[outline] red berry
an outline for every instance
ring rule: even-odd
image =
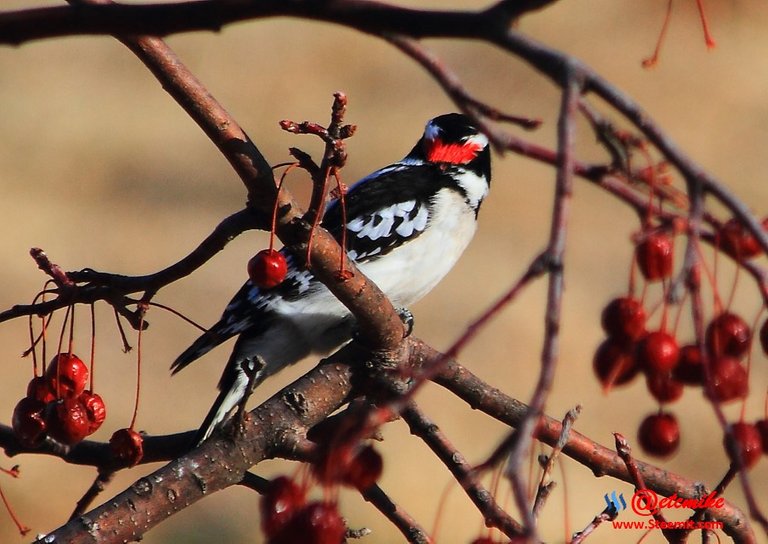
[[[46,423],[48,434],[57,441],[67,445],[73,445],[79,443],[87,436],[90,425],[85,409],[78,399],[72,398],[64,398],[46,405]]]
[[[665,233],[649,233],[636,247],[635,254],[638,265],[643,276],[649,281],[658,281],[671,276],[673,265],[673,243],[671,238]]]
[[[340,515],[335,504],[322,502],[315,502],[307,505],[300,510],[273,539],[269,539],[270,544],[341,544],[344,540],[346,529],[344,521]]]
[[[759,336],[762,349],[764,354],[768,355],[768,320],[767,318],[761,327],[759,332]]]
[[[759,432],[761,437],[762,449],[765,454],[768,454],[768,419],[761,419],[756,422],[755,425]]]
[[[738,260],[751,258],[760,254],[762,249],[756,238],[747,230],[739,220],[735,218],[731,218],[718,231],[720,248],[725,252]],[[762,221],[763,229],[768,229],[768,217]]]
[[[704,381],[704,376],[703,359],[701,351],[697,345],[687,345],[680,348],[679,361],[673,372],[674,378],[682,383],[690,385],[701,385]]]
[[[132,429],[124,428],[114,432],[109,441],[112,454],[118,464],[121,466],[133,467],[140,462],[143,456],[143,439],[141,435]]]
[[[673,370],[679,362],[679,348],[677,342],[673,336],[662,330],[649,333],[641,339],[637,346],[637,350],[636,355],[640,366],[649,372],[665,373]]]
[[[267,490],[260,500],[261,527],[265,535],[270,538],[275,536],[284,528],[287,523],[306,503],[306,491],[284,475],[270,481]]]
[[[383,461],[381,455],[371,446],[357,447],[349,444],[333,441],[333,448],[329,450],[325,445],[320,445],[318,457],[312,464],[313,473],[320,482],[325,485],[332,485],[340,483],[356,488],[363,491],[374,485],[381,475],[383,467]]]
[[[714,399],[720,402],[726,402],[746,397],[749,389],[747,371],[738,360],[732,357],[723,356],[715,358],[711,361],[710,376]]]
[[[32,378],[28,384],[26,396],[29,398],[35,399],[45,403],[55,400],[55,392],[51,389],[49,381],[43,376],[37,376]]]
[[[104,401],[99,395],[87,390],[80,395],[79,400],[84,406],[89,423],[88,435],[93,434],[102,424],[106,417],[106,410]]]
[[[372,446],[369,445],[364,447],[352,458],[343,475],[342,482],[361,491],[365,491],[377,482],[382,473],[383,467],[383,460],[381,456]]]
[[[60,353],[53,358],[46,371],[46,377],[49,381],[51,389],[55,394],[64,398],[71,398],[79,396],[85,389],[89,375],[88,369],[84,362],[75,355],[67,353]]]
[[[287,273],[287,263],[283,254],[276,250],[272,249],[266,249],[260,251],[253,257],[249,261],[247,266],[248,274],[252,282],[257,286],[264,289],[272,288],[282,283]]]
[[[705,337],[707,349],[712,356],[725,355],[740,358],[744,356],[749,350],[752,336],[750,328],[742,318],[735,314],[728,312],[724,312],[713,319],[707,327]]]
[[[640,301],[632,297],[621,297],[613,300],[604,308],[601,317],[602,326],[609,337],[619,340],[633,342],[639,339],[645,332],[646,315],[643,307]]]
[[[26,397],[20,400],[14,409],[12,419],[12,426],[14,434],[22,445],[29,448],[34,448],[40,446],[45,438],[46,434],[46,424],[44,418],[45,403],[37,399]]]
[[[738,451],[744,467],[749,468],[753,466],[759,459],[762,452],[763,452],[761,435],[757,427],[754,425],[743,422],[738,422],[731,425],[731,430],[736,450],[728,443],[728,435],[726,434],[724,438],[724,445],[733,463],[737,463],[738,459],[735,453]]]
[[[683,383],[673,378],[672,373],[664,373],[648,372],[646,376],[646,383],[649,391],[655,399],[662,403],[668,403],[677,400],[682,396],[683,390]]]
[[[626,347],[623,343],[608,338],[598,348],[593,359],[593,369],[606,392],[616,385],[622,385],[632,380],[639,371],[634,352],[631,348]]]
[[[678,447],[680,438],[680,432],[678,423],[676,418],[673,414],[660,412],[646,417],[641,424],[638,433],[638,439],[643,450],[652,455],[661,457],[670,455],[676,451]]]

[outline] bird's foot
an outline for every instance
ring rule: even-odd
[[[404,339],[410,336],[413,330],[415,321],[412,312],[408,308],[403,307],[395,309],[397,312],[405,328]]]

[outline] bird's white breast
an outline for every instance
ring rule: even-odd
[[[369,261],[359,265],[361,271],[375,283],[388,296],[395,306],[408,306],[417,301],[429,292],[452,268],[473,237],[476,227],[475,214],[467,205],[462,195],[453,190],[443,189],[436,194],[434,204],[431,208],[433,212],[425,232],[413,240],[400,246],[384,258]]]

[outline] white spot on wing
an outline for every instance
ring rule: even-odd
[[[421,207],[418,211],[415,217],[411,218],[404,216],[405,218],[401,224],[396,229],[397,234],[403,237],[409,237],[416,231],[423,231],[426,226],[428,215],[427,207]]]

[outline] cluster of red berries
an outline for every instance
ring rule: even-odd
[[[381,475],[383,468],[383,461],[381,455],[370,445],[354,448],[345,444],[333,448],[321,447],[319,457],[312,463],[312,470],[319,482],[325,485],[341,484],[364,491],[374,485]]]
[[[341,544],[346,536],[346,525],[339,513],[335,500],[328,500],[336,486],[344,485],[364,491],[374,485],[381,475],[383,466],[382,456],[370,445],[360,445],[358,440],[344,440],[339,437],[335,423],[312,431],[314,441],[321,435],[322,439],[318,444],[316,454],[310,466],[313,479],[323,485],[325,501],[308,501],[308,485],[301,485],[284,475],[271,481],[260,502],[261,518],[261,527],[270,544],[301,542],[309,544]]]
[[[88,368],[80,358],[70,353],[60,353],[54,357],[43,376],[35,376],[29,383],[26,396],[18,402],[13,412],[12,425],[15,434],[21,444],[31,448],[40,446],[47,436],[67,445],[77,444],[100,427],[106,416],[105,404],[99,395],[86,389],[89,376]]]
[[[269,486],[260,503],[261,519],[261,526],[269,544],[292,544],[298,542],[309,544],[342,544],[346,533],[346,525],[338,510],[336,502],[314,501],[309,503],[306,489],[284,475],[269,482]]]
[[[606,391],[615,386],[628,383],[641,372],[645,376],[648,393],[661,404],[674,402],[681,397],[685,385],[702,386],[711,400],[722,403],[746,398],[749,390],[748,370],[742,362],[750,351],[753,334],[747,322],[732,311],[721,311],[707,324],[704,341],[704,354],[697,344],[679,345],[674,335],[666,330],[666,314],[659,329],[648,331],[646,311],[641,300],[630,295],[612,300],[602,311],[601,323],[607,337],[595,352],[593,369]],[[635,248],[635,263],[647,282],[664,282],[672,277],[674,245],[671,235],[663,231],[646,231]],[[676,452],[680,441],[680,428],[674,413],[661,409],[645,418],[639,427],[638,440],[648,454],[666,456]],[[739,263],[762,253],[757,241],[737,220],[731,219],[720,228],[716,237],[716,245]],[[759,422],[757,427],[741,422],[733,425],[733,435],[746,465],[751,466],[765,448],[761,441],[759,426],[768,427],[768,423]],[[768,354],[768,320],[761,328],[759,336],[764,351]],[[768,230],[768,218],[762,222]]]
[[[98,430],[106,418],[106,406],[100,395],[86,388],[90,373],[85,363],[73,353],[59,353],[52,359],[43,376],[34,376],[28,385],[26,396],[17,403],[12,416],[12,426],[15,436],[24,447],[37,448],[49,437],[68,446],[73,446]],[[119,466],[135,466],[143,456],[143,439],[136,431],[127,428],[116,431],[109,441],[114,459]]]

